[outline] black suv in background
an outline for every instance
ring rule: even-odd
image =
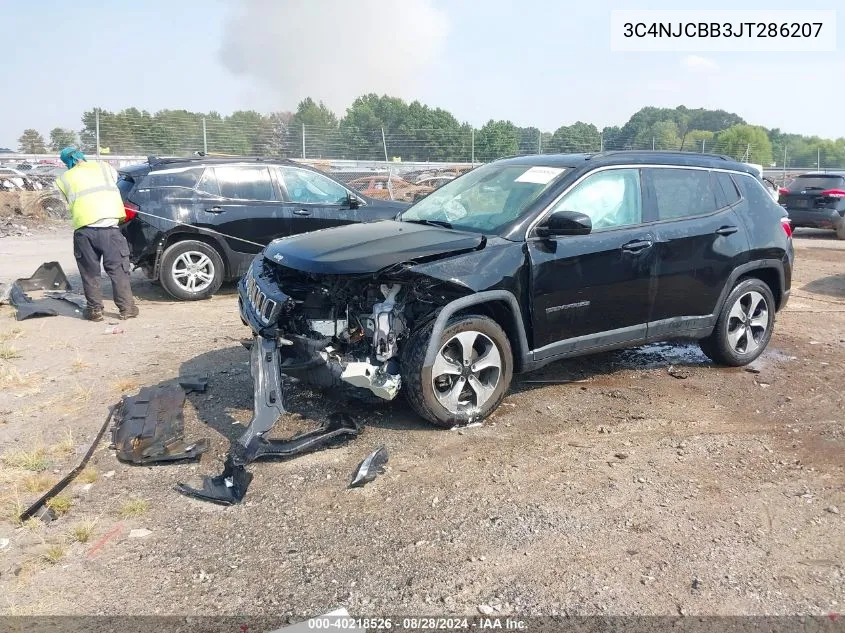
[[[256,253],[274,239],[294,234],[353,223],[392,218],[408,204],[368,198],[327,175],[310,167],[290,161],[199,157],[158,159],[152,157],[145,163],[119,169],[119,184],[128,220],[122,229],[129,243],[131,263],[144,269],[149,277],[158,280],[170,295],[183,301],[206,298],[218,290],[223,281],[235,279],[243,275]]]
[[[449,426],[483,419],[501,403],[514,373],[532,370],[563,358],[670,339],[693,339],[714,362],[735,366],[747,364],[762,354],[772,335],[776,311],[784,306],[790,293],[793,253],[790,223],[752,168],[722,156],[658,152],[609,152],[591,155],[540,155],[501,160],[482,166],[442,186],[392,220],[304,234],[274,242],[258,255],[239,287],[241,317],[254,330],[255,403],[278,402],[279,371],[318,385],[391,400],[401,389],[417,412],[436,425]]]
[[[839,239],[845,239],[845,176],[839,174],[817,173],[809,173],[798,176],[785,188],[780,189],[779,202],[786,209],[793,227],[800,227],[834,229]]]

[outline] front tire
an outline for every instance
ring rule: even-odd
[[[450,320],[436,343],[438,350],[433,367],[426,371],[423,367],[434,324],[430,323],[412,335],[404,352],[401,367],[403,390],[409,403],[418,414],[436,426],[447,428],[483,420],[499,406],[512,382],[513,358],[510,344],[506,334],[496,322],[489,318],[477,315],[455,316]]]
[[[699,342],[701,349],[710,359],[719,364],[730,366],[741,366],[749,364],[762,354],[768,344],[773,331],[775,311],[775,303],[773,295],[767,284],[757,278],[749,278],[739,282],[727,297],[712,334]]]
[[[217,292],[222,284],[224,276],[224,263],[218,251],[207,243],[193,240],[178,241],[166,249],[162,256],[159,277],[162,285],[167,292],[176,299],[186,301],[205,299]]]

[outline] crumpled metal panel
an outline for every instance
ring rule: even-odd
[[[112,429],[112,443],[117,452],[117,457],[122,461],[138,464],[173,461],[183,459],[194,458],[208,449],[208,439],[203,439],[189,444],[184,441],[184,426],[183,409],[185,398],[185,392],[178,384],[142,388],[137,395],[126,397],[122,400],[115,415],[116,424]]]

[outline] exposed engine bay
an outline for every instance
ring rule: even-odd
[[[419,320],[434,313],[444,298],[432,293],[432,283],[421,280],[399,280],[396,274],[349,276],[310,274],[284,267],[266,259],[261,263],[257,259],[244,281],[248,307],[242,306],[242,314],[255,330],[265,336],[270,333],[278,339],[281,372],[320,387],[328,388],[346,385],[362,389],[384,400],[393,400],[401,389],[400,358],[402,346]],[[402,271],[401,265],[394,272]]]

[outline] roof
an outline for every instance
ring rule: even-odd
[[[729,169],[752,174],[757,174],[754,169],[745,164],[723,155],[690,152],[627,150],[625,151],[610,151],[598,153],[560,154],[546,154],[525,156],[503,159],[497,162],[516,165],[562,167],[576,168],[587,165],[596,166],[623,164],[646,164],[694,166]]]
[[[152,167],[161,165],[188,164],[198,163],[207,164],[246,163],[252,162],[270,164],[293,164],[292,161],[284,159],[257,157],[206,155],[201,154],[184,157],[166,157],[148,156],[147,163]]]

